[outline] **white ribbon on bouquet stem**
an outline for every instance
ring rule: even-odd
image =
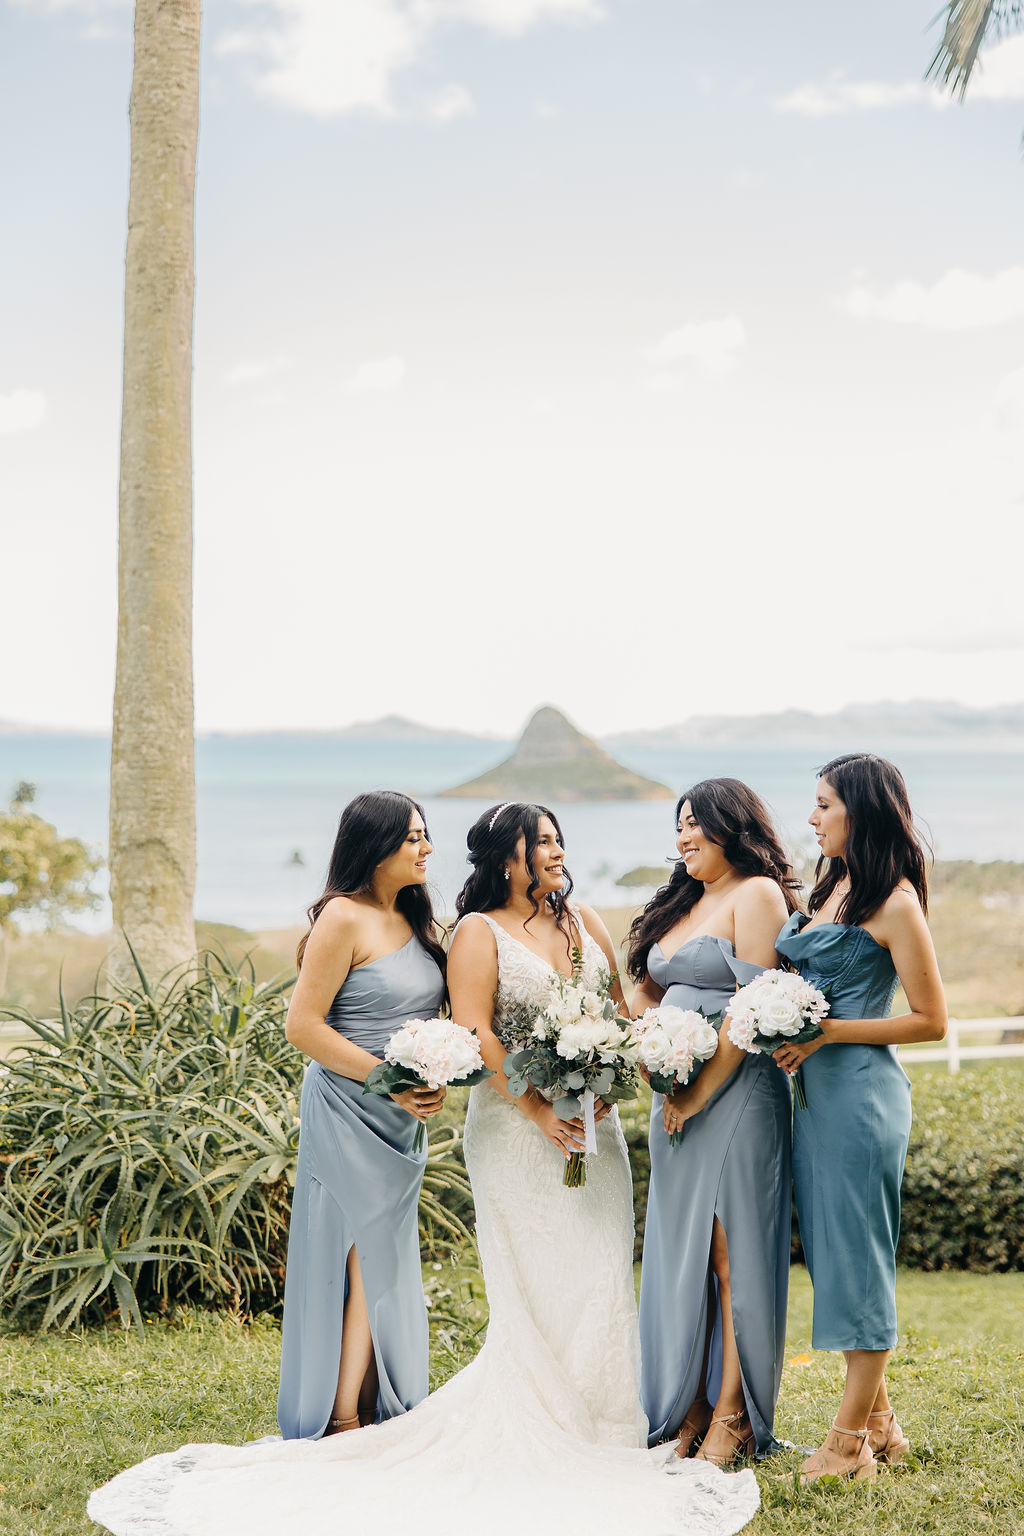
[[[584,1130],[584,1149],[586,1153],[596,1153],[597,1149],[596,1136],[595,1107],[595,1097],[594,1092],[588,1089],[582,1095]]]

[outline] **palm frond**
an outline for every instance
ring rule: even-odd
[[[983,46],[1019,29],[1024,23],[1024,0],[951,0],[945,10],[945,22],[943,36],[926,73],[926,78],[941,79],[951,92],[963,99]]]

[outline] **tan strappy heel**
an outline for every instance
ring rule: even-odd
[[[339,1433],[353,1429],[361,1428],[358,1415],[349,1418],[330,1417],[327,1422],[327,1426],[324,1432],[325,1436]]]
[[[869,1420],[882,1420],[881,1424],[876,1427],[868,1426],[869,1434],[869,1442],[873,1454],[879,1462],[893,1464],[907,1455],[910,1449],[910,1443],[896,1418],[894,1411],[891,1407],[885,1410],[869,1414]]]
[[[731,1450],[724,1455],[718,1455],[705,1450],[706,1438],[695,1458],[706,1461],[721,1468],[726,1468],[743,1459],[753,1457],[756,1446],[755,1435],[745,1407],[731,1414],[712,1417],[707,1433],[717,1424],[722,1425],[735,1443]]]
[[[803,1464],[800,1475],[801,1484],[810,1483],[825,1475],[856,1480],[874,1480],[877,1475],[877,1466],[870,1446],[868,1429],[850,1431],[833,1424],[823,1444]],[[844,1445],[844,1441],[856,1441],[856,1450],[850,1450]]]
[[[675,1443],[674,1454],[683,1459],[693,1456],[706,1435],[713,1417],[710,1405],[705,1403],[707,1410],[707,1420],[703,1426],[695,1424],[689,1416],[698,1404],[692,1404],[681,1424]]]

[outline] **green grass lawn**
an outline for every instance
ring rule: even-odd
[[[224,1317],[194,1317],[177,1326],[153,1323],[142,1337],[113,1330],[39,1338],[0,1333],[0,1529],[4,1536],[60,1536],[97,1531],[83,1514],[87,1491],[130,1462],[191,1440],[239,1441],[273,1432],[279,1341],[276,1324],[263,1320],[247,1327]],[[758,1470],[763,1506],[750,1529],[752,1536],[815,1533],[958,1536],[978,1532],[1012,1536],[1024,1530],[1024,1275],[901,1273],[899,1289],[903,1339],[890,1371],[893,1398],[914,1450],[907,1464],[881,1475],[876,1485],[831,1486],[797,1490],[789,1473],[800,1457],[780,1457]],[[837,1355],[809,1355],[810,1289],[803,1270],[793,1275],[789,1343],[776,1429],[797,1443],[818,1443],[838,1402],[842,1361]],[[432,1385],[437,1385],[472,1354],[477,1344],[464,1327],[468,1309],[472,1330],[481,1328],[487,1312],[471,1272],[425,1266],[434,1317]]]

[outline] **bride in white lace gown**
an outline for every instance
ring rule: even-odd
[[[750,1521],[760,1502],[754,1475],[674,1457],[669,1446],[646,1450],[647,1425],[639,1406],[639,1346],[632,1276],[633,1216],[627,1152],[615,1110],[601,1114],[583,1188],[563,1187],[564,1156],[576,1148],[580,1127],[560,1121],[542,1101],[512,1101],[501,1072],[471,1092],[464,1137],[490,1314],[486,1343],[470,1365],[410,1412],[376,1425],[317,1440],[262,1441],[241,1447],[192,1445],[133,1467],[92,1495],[88,1513],[119,1536],[396,1536],[414,1528],[419,1536],[594,1536],[732,1536]],[[538,1003],[555,968],[569,973],[572,949],[578,945],[585,980],[614,967],[610,942],[595,914],[564,899],[560,830],[544,808],[515,804],[485,812],[470,833],[471,876],[458,901],[462,917],[453,940],[449,974],[455,1018],[480,1032],[485,1059],[498,1068],[505,1052],[496,1033],[512,1010]]]

